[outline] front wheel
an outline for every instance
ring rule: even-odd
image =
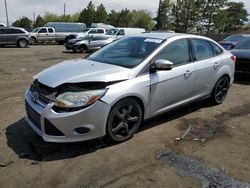
[[[216,105],[221,104],[225,99],[226,98],[230,83],[229,82],[229,78],[225,76],[224,76],[220,78],[216,83],[214,87],[210,98],[212,103]]]
[[[139,127],[141,123],[143,114],[142,111],[140,104],[134,99],[132,98],[126,98],[116,103],[112,108],[109,114],[107,122],[106,133],[106,137],[108,142],[116,143],[125,141],[126,140],[130,138],[135,134]]]
[[[19,46],[17,47],[23,48],[27,47],[28,43],[28,41],[24,39],[20,39],[17,44]]]

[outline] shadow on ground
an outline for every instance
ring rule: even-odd
[[[250,85],[250,74],[235,74],[235,78],[234,83],[244,85]]]
[[[105,139],[100,139],[89,141],[74,143],[48,143],[43,141],[29,126],[26,122],[24,118],[23,118],[18,121],[7,127],[6,132],[7,143],[9,147],[13,149],[16,154],[21,158],[40,161],[50,161],[59,160],[63,159],[76,157],[82,155],[94,152],[101,148],[110,147],[104,140]],[[205,108],[209,106],[208,101],[204,101],[191,105],[187,106],[178,110],[173,111],[144,122],[139,132],[173,120],[200,109],[201,108]]]

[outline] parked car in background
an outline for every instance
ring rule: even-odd
[[[168,33],[145,33],[120,39],[102,48],[85,59],[79,59],[65,62],[53,66],[36,75],[33,82],[26,92],[25,101],[27,116],[26,120],[33,130],[41,136],[47,142],[73,142],[93,139],[103,137],[112,142],[121,142],[131,138],[139,128],[142,121],[187,104],[209,97],[212,104],[220,104],[225,100],[227,93],[234,79],[235,58],[230,52],[223,49],[214,41],[205,37],[184,34]]]
[[[82,23],[75,23],[57,22],[49,22],[43,27],[36,28],[30,33],[30,37],[31,37],[33,43],[40,42],[50,42],[55,41],[61,44],[62,44],[68,40],[69,36],[69,35],[76,34],[83,31],[85,28],[86,30],[86,24]]]
[[[120,38],[122,37],[131,35],[138,34],[146,32],[146,30],[142,28],[127,28],[123,27],[125,28],[119,28],[109,29],[106,34],[106,35],[114,39]]]
[[[110,43],[113,42],[113,39],[108,37],[104,35],[95,36],[87,35],[87,36],[75,39],[72,39],[68,41],[65,45],[66,50],[73,50],[73,52],[84,52],[93,51],[97,50]]]
[[[10,27],[0,27],[0,45],[17,45],[17,46],[22,48],[27,47],[27,46],[29,43],[30,37],[29,39],[29,34],[26,30],[22,28]]]
[[[235,72],[238,73],[246,73],[250,74],[250,37],[249,37],[243,41],[233,49],[231,51],[236,57],[236,61]]]
[[[69,35],[69,39],[79,38],[84,37],[88,35],[96,36],[97,35],[105,35],[107,30],[108,29],[102,28],[88,28],[84,29],[82,32],[75,34]]]
[[[248,34],[234,34],[236,35],[232,35],[226,38],[222,41],[219,42],[219,43],[224,49],[229,50],[234,48],[235,47],[241,42],[247,38],[250,38],[250,35]]]
[[[0,27],[5,27],[7,26],[3,23],[0,23]]]

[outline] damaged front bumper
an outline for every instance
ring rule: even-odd
[[[25,102],[27,115],[26,120],[32,129],[43,138],[44,141],[51,142],[75,142],[89,140],[99,138],[104,136],[106,131],[106,122],[110,108],[109,105],[99,100],[90,106],[80,110],[71,112],[57,112],[53,109],[54,103],[52,102],[45,104],[38,100],[34,99],[34,97],[29,88],[25,95]]]

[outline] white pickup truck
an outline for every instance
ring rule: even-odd
[[[69,36],[73,34],[77,34],[84,31],[83,30],[87,27],[86,26],[84,23],[73,23],[55,22],[50,22],[45,25],[47,26],[35,28],[32,32],[30,32],[31,43],[46,42],[50,42],[55,41],[59,43],[60,44],[62,44],[67,41]]]

